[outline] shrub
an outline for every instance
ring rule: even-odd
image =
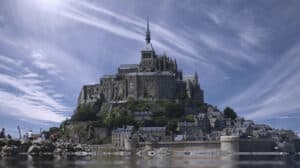
[[[93,109],[91,105],[81,105],[77,107],[77,109],[71,118],[71,120],[76,121],[95,121],[97,119],[96,114],[97,114],[96,110]]]
[[[182,120],[189,122],[194,122],[194,116],[191,114],[184,116],[184,119]]]
[[[103,124],[108,127],[110,128],[115,127],[120,127],[124,125],[135,125],[136,123],[135,124],[134,118],[131,113],[130,113],[126,110],[122,108],[114,108],[110,113],[106,113],[103,118]]]
[[[171,102],[168,102],[165,107],[166,116],[172,118],[177,118],[181,117],[184,113],[183,114],[184,110],[184,109],[182,105]]]
[[[226,107],[223,112],[225,117],[226,118],[230,118],[234,120],[235,118],[236,120],[237,115],[235,111],[231,108],[230,107]]]

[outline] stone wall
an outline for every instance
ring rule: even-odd
[[[274,148],[276,145],[275,141],[271,140],[240,140],[240,146],[239,144],[240,152],[273,152],[275,151]]]
[[[295,147],[295,151],[298,152],[300,152],[300,139],[295,139],[297,140],[294,140]]]

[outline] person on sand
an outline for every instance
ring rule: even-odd
[[[5,128],[2,128],[1,132],[0,133],[0,138],[5,138]]]

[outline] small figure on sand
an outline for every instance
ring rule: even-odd
[[[5,135],[5,128],[2,128],[1,132],[0,133],[0,138],[6,138]]]

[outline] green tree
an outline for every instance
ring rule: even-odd
[[[176,98],[183,100],[189,99],[188,98],[188,96],[186,91],[185,90],[183,91],[176,91]]]
[[[235,111],[231,108],[230,107],[226,107],[223,112],[225,117],[226,118],[230,118],[234,120],[235,118],[236,120],[237,115]]]
[[[91,105],[81,105],[79,106],[78,106],[75,112],[71,118],[71,120],[76,121],[94,121],[98,118],[96,117],[97,111],[93,109]]]
[[[137,124],[135,123],[133,115],[123,108],[114,108],[110,113],[106,113],[103,118],[103,124],[108,127],[112,128],[113,127],[120,127],[124,125],[133,125]]]
[[[189,122],[194,122],[194,116],[191,114],[184,116],[184,119],[182,120]]]
[[[172,118],[177,118],[181,117],[184,113],[184,109],[182,105],[171,102],[168,102],[165,107],[165,112],[167,117]]]

